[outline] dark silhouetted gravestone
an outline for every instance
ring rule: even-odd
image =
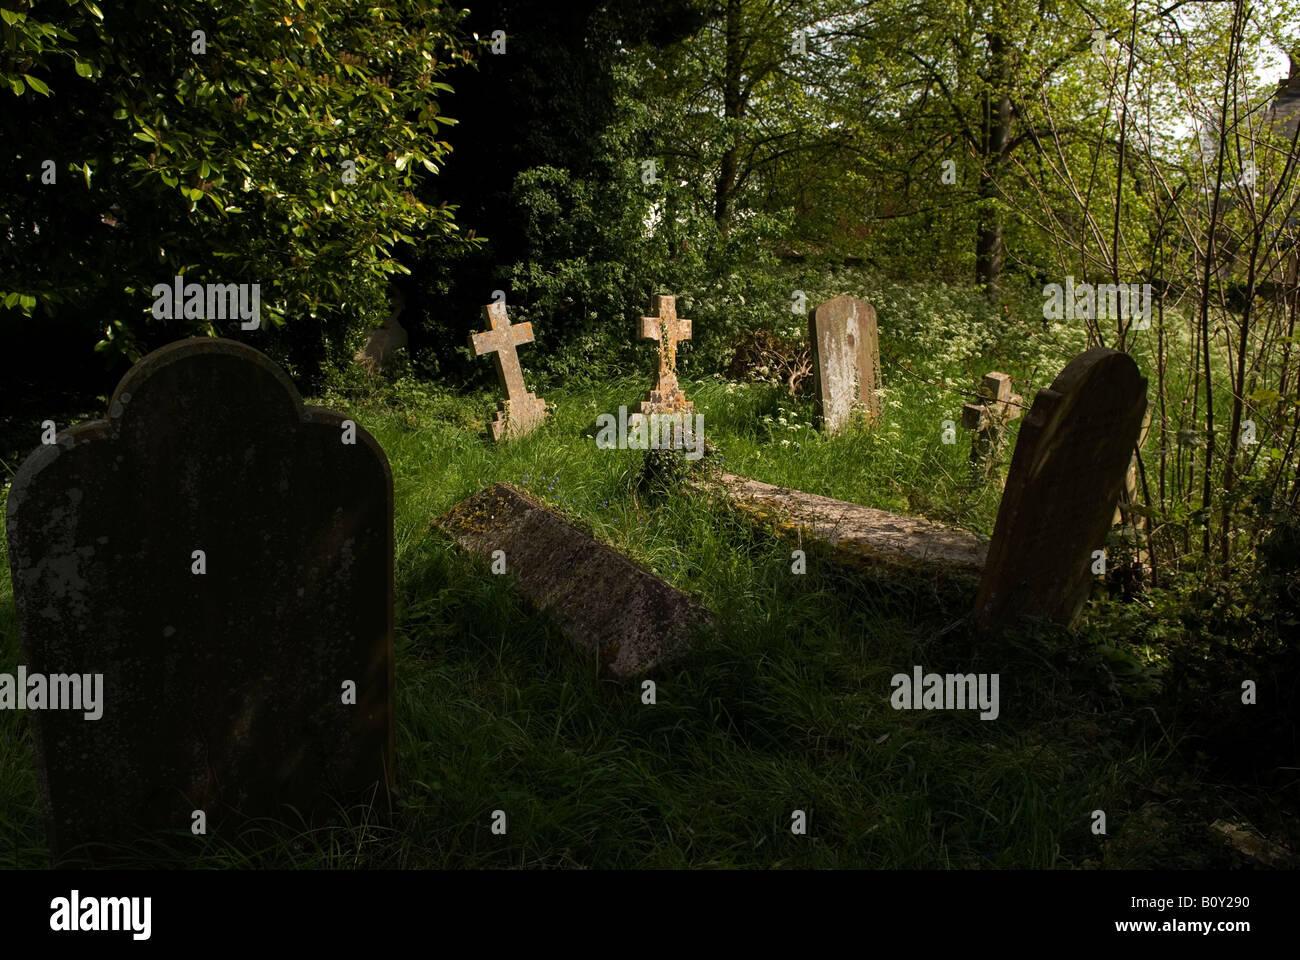
[[[382,324],[369,332],[366,343],[354,356],[353,361],[369,373],[379,373],[390,367],[398,350],[408,346],[408,332],[401,326],[396,312]]]
[[[568,523],[548,506],[508,485],[499,483],[458,504],[434,524],[473,555],[500,565],[496,568],[513,577],[516,589],[534,608],[548,610],[566,638],[596,654],[601,665],[616,677],[642,673],[687,650],[698,633],[708,631],[713,617],[703,606],[621,554]]]
[[[1069,623],[1075,622],[1089,593],[1093,577],[1093,551],[1103,548],[1146,408],[1146,384],[1131,356],[1100,346],[1075,357],[1049,387],[1038,392],[1019,433],[976,602],[974,620],[984,630],[1020,614],[1030,614]]]
[[[84,843],[141,844],[169,829],[191,833],[202,810],[208,835],[260,815],[296,822],[290,804],[306,816],[357,800],[386,805],[393,783],[392,480],[385,454],[373,438],[337,413],[304,405],[285,373],[260,352],[232,340],[191,339],[149,353],[124,376],[111,400],[109,418],[72,427],[30,456],[16,475],[8,501],[8,538],[24,666],[29,674],[103,674],[102,717],[88,721],[81,711],[31,711],[49,844],[57,861]]]
[[[817,415],[827,433],[839,432],[848,422],[855,408],[862,410],[869,422],[880,416],[880,403],[875,391],[881,387],[876,311],[870,303],[843,294],[819,305],[809,315],[809,337],[812,354]]]

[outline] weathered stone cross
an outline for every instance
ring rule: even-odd
[[[470,343],[477,356],[496,352],[499,380],[507,395],[505,400],[499,401],[497,414],[489,426],[494,440],[521,436],[531,431],[543,422],[546,416],[546,402],[526,390],[516,348],[518,344],[530,343],[535,339],[529,322],[513,326],[508,322],[505,303],[495,302],[483,307],[482,316],[489,323],[491,330],[470,335]]]
[[[976,431],[973,438],[970,459],[971,467],[987,469],[990,458],[1008,424],[1020,416],[1023,400],[1020,396],[1012,394],[1012,383],[1009,375],[997,371],[985,375],[977,391],[982,402],[964,404],[962,418],[964,428]]]
[[[692,338],[692,320],[677,317],[674,295],[657,295],[652,298],[651,311],[654,316],[640,318],[639,337],[659,341],[659,362],[656,386],[639,406],[642,414],[670,413],[685,413],[693,410],[693,403],[687,400],[678,384],[676,366],[676,348],[678,341]]]
[[[1137,460],[1139,453],[1144,446],[1150,430],[1151,422],[1151,406],[1147,407],[1139,433],[1134,456],[1131,460],[1126,476],[1124,491],[1121,496],[1114,515],[1112,525],[1118,525],[1129,522],[1131,512],[1130,507],[1137,502],[1138,494]]]

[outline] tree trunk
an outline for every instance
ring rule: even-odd
[[[980,207],[976,241],[976,279],[984,288],[986,296],[990,301],[997,300],[1003,261],[1002,224],[1000,211],[990,205]],[[993,201],[997,194],[993,173],[989,168],[996,163],[989,157],[980,177],[979,194],[981,201]]]
[[[981,144],[982,162],[978,192],[980,200],[976,241],[976,280],[984,287],[986,296],[991,301],[997,299],[1003,262],[1003,233],[1002,214],[997,204],[997,181],[1010,138],[1011,104],[1007,91],[1009,86],[1008,67],[1004,38],[996,29],[988,38],[990,76],[984,98]]]
[[[723,82],[724,117],[728,121],[743,119],[745,109],[742,82],[743,75],[742,48],[743,9],[741,0],[728,0],[725,24],[725,56]],[[722,157],[718,180],[715,185],[714,218],[720,232],[725,235],[730,229],[733,212],[733,196],[739,176],[740,146],[733,139]],[[734,139],[734,132],[729,130],[727,136]]]

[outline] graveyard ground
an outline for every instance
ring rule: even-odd
[[[396,496],[396,612],[399,815],[393,824],[360,823],[313,831],[268,825],[240,849],[186,836],[172,840],[194,866],[426,868],[548,867],[1203,868],[1266,862],[1279,848],[1266,843],[1255,859],[1223,839],[1227,825],[1247,825],[1296,849],[1296,820],[1280,794],[1228,773],[1195,744],[1161,678],[1187,639],[1172,608],[1150,594],[1142,605],[1095,599],[1076,632],[1033,626],[978,642],[965,621],[972,597],[842,572],[810,549],[807,575],[791,575],[790,546],[675,484],[673,468],[647,471],[644,452],[593,450],[594,417],[640,398],[641,378],[542,393],[556,410],[543,430],[510,445],[495,446],[483,436],[494,398],[486,391],[470,397],[408,378],[334,390],[312,401],[350,412],[379,439],[391,461]],[[545,619],[525,611],[504,582],[458,553],[429,523],[453,504],[498,479],[525,488],[718,612],[724,639],[656,672],[657,704],[642,705],[640,683],[602,680]],[[707,422],[712,464],[759,479],[990,533],[998,502],[998,482],[971,485],[966,478],[967,434],[952,446],[935,442],[936,425],[953,404],[920,380],[893,377],[883,426],[826,440],[809,427],[810,407],[775,387],[686,380],[683,384]],[[48,866],[28,727],[17,711],[0,712],[0,868]],[[942,671],[1001,673],[1001,717],[994,723],[960,711],[895,712],[888,701],[890,676],[915,664]],[[0,555],[0,671],[20,662],[7,557]],[[809,814],[809,836],[792,836],[789,817],[798,808]],[[1090,813],[1106,810],[1108,836],[1092,835]],[[508,812],[506,836],[488,830],[495,809]]]

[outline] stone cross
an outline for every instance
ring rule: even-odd
[[[970,458],[971,468],[987,470],[993,454],[1008,424],[1020,416],[1023,400],[1020,396],[1012,394],[1012,381],[1009,375],[997,371],[985,375],[977,391],[982,402],[964,404],[962,414],[962,423],[964,428],[974,431]]]
[[[1151,422],[1151,410],[1149,406],[1143,419],[1136,446],[1136,450],[1131,461],[1126,475],[1124,492],[1116,509],[1112,523],[1117,526],[1128,522],[1130,518],[1129,506],[1138,502],[1137,458],[1145,443],[1149,434]]]
[[[470,345],[478,356],[495,352],[497,356],[499,381],[507,395],[505,400],[499,401],[498,410],[490,426],[494,441],[516,437],[529,433],[546,419],[546,406],[544,401],[526,390],[516,348],[520,344],[533,342],[534,336],[529,322],[512,326],[509,322],[504,303],[495,302],[483,307],[482,316],[488,322],[490,330],[470,335]]]
[[[688,413],[693,409],[693,403],[686,399],[678,383],[676,365],[676,348],[678,341],[692,338],[692,320],[677,317],[674,295],[657,295],[652,298],[651,311],[655,316],[639,318],[639,338],[659,341],[659,362],[656,386],[639,406],[641,414]]]

